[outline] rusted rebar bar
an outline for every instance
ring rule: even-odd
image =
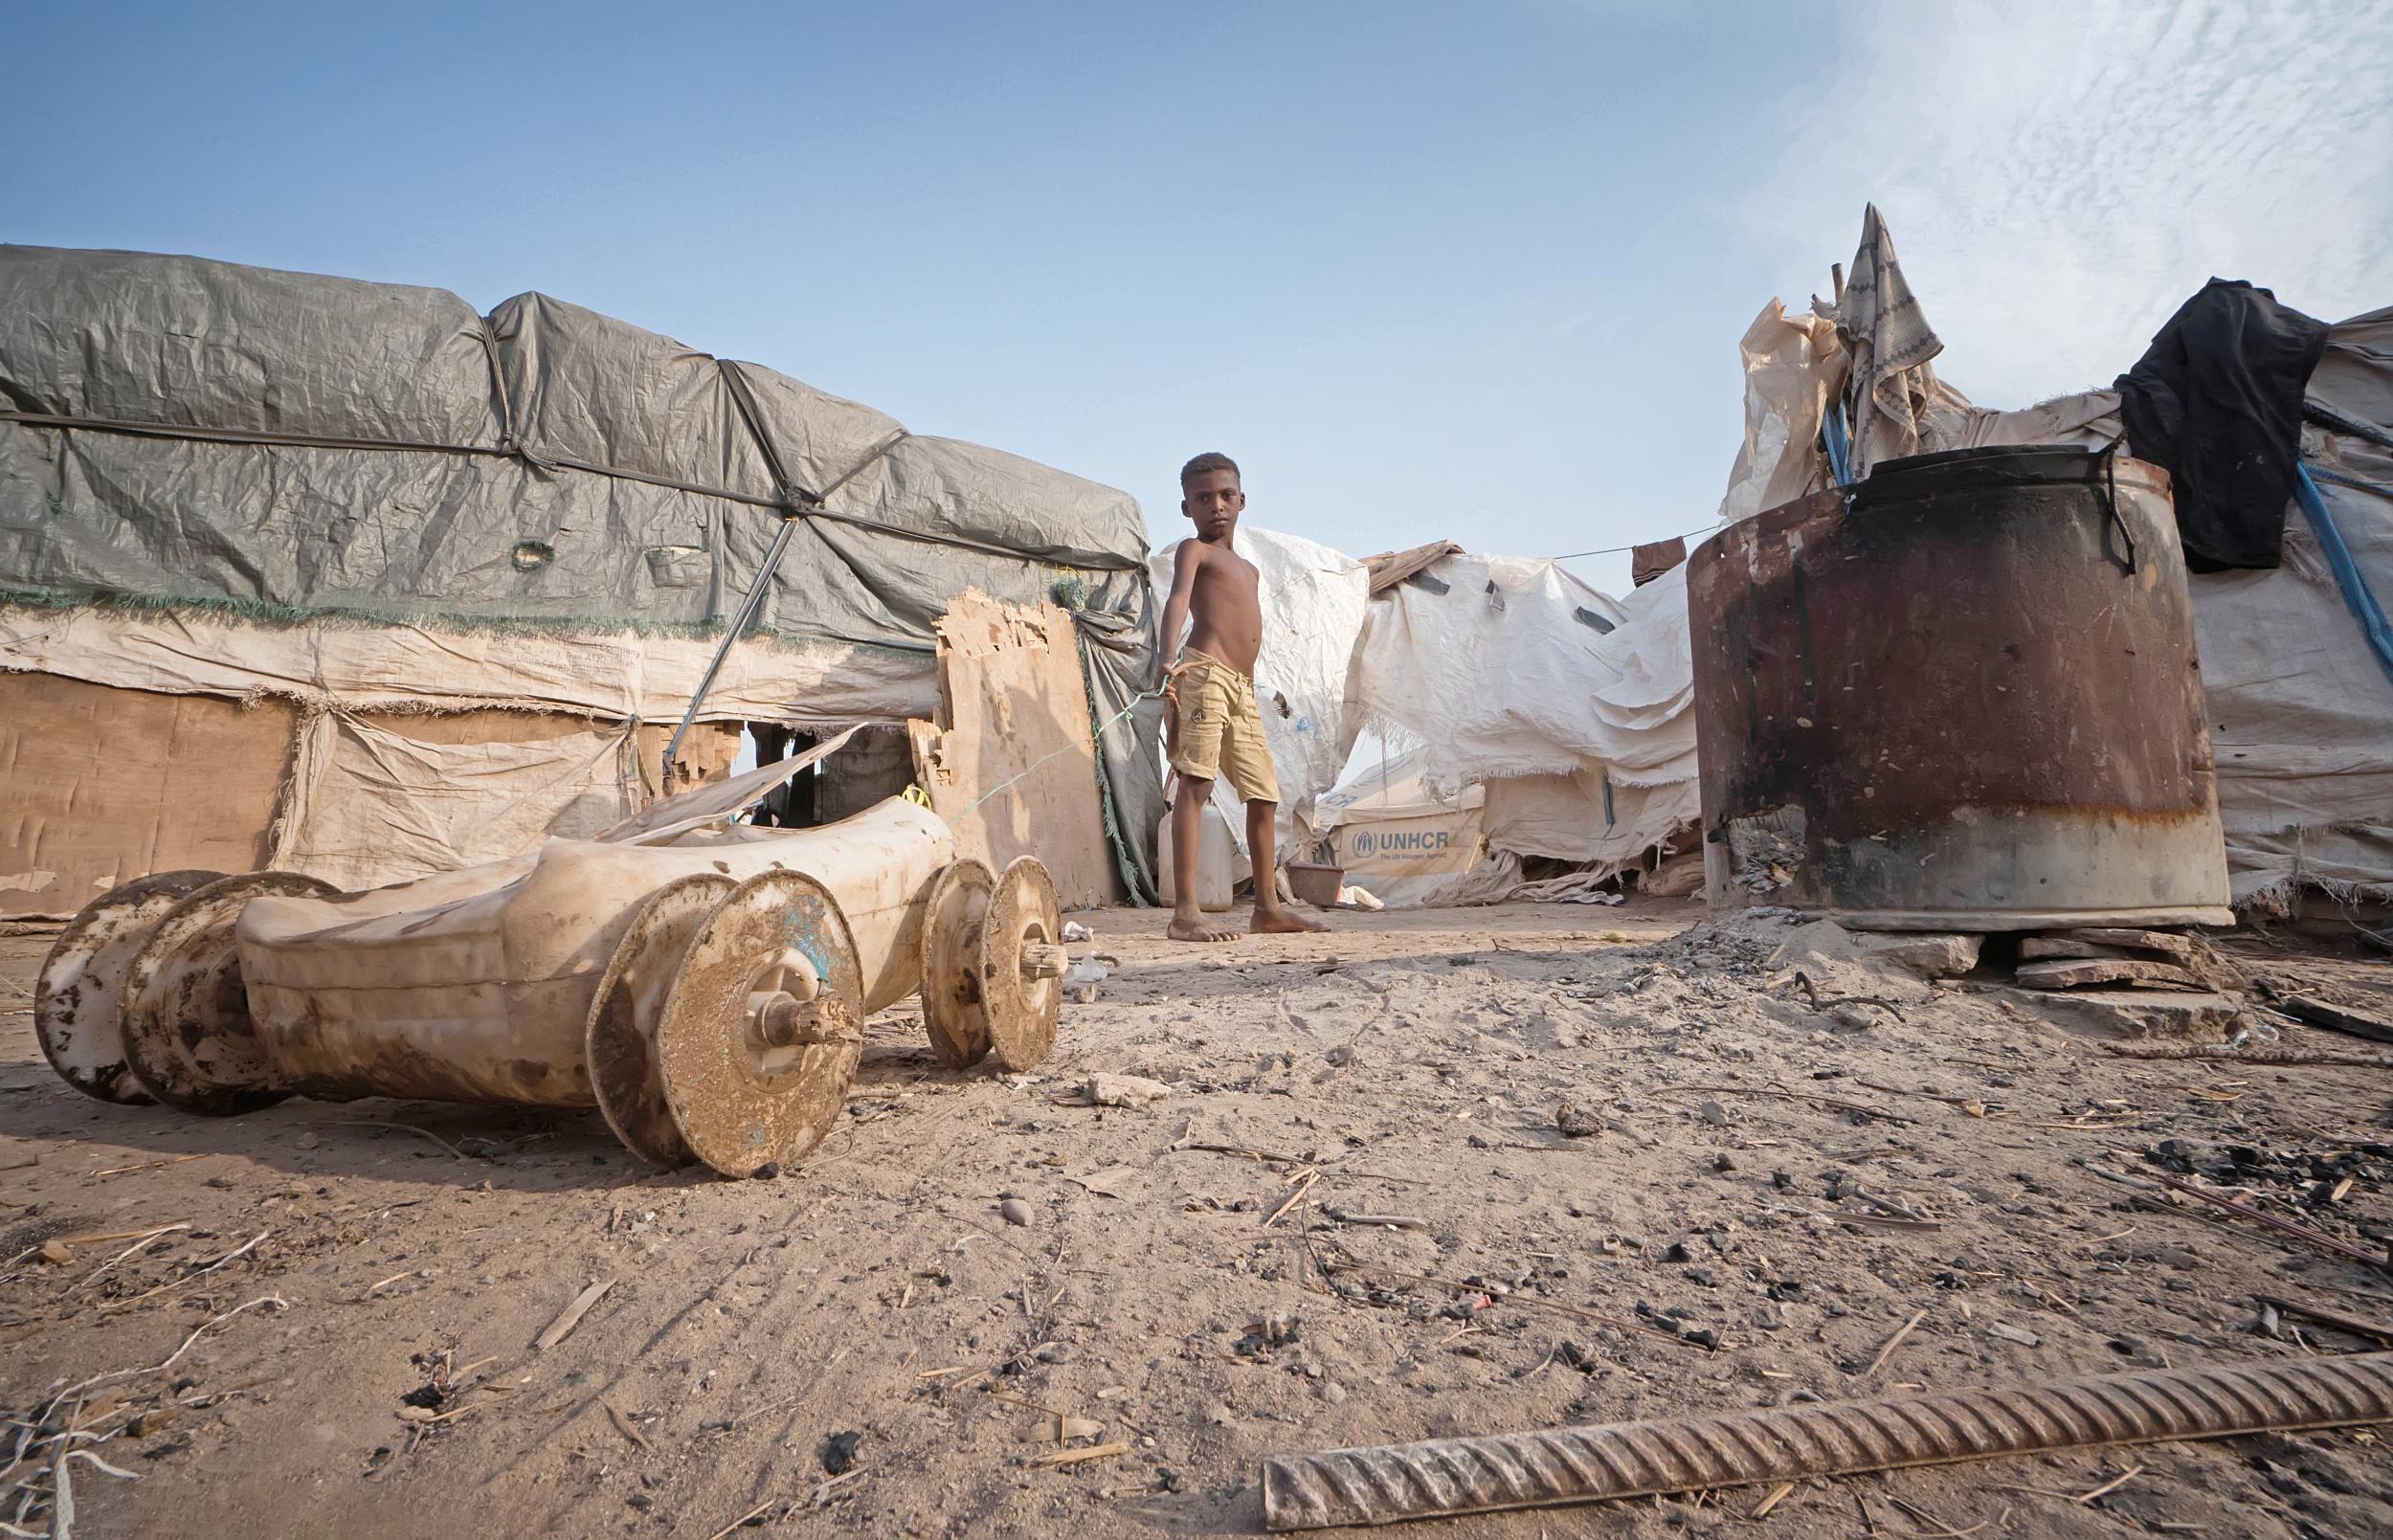
[[[2393,1420],[2393,1351],[2241,1368],[2135,1372],[2012,1390],[1954,1392],[1483,1438],[1465,1438],[1266,1458],[1263,1472],[1265,1525],[1276,1531],[1390,1522],[1873,1471],[2065,1449],[2309,1429]]]

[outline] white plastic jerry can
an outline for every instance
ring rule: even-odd
[[[1221,811],[1209,801],[1204,808],[1198,842],[1197,893],[1199,907],[1206,912],[1219,912],[1232,908],[1236,884],[1249,874],[1249,865]],[[1158,882],[1161,900],[1167,907],[1173,903],[1174,890],[1174,859],[1170,814],[1168,810],[1158,828]]]

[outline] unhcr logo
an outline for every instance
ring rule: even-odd
[[[1358,859],[1375,855],[1385,857],[1421,856],[1440,854],[1451,849],[1452,830],[1437,830],[1379,833],[1357,829],[1351,835],[1349,844],[1350,859]]]

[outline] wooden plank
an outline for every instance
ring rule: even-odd
[[[1064,907],[1107,904],[1124,896],[1104,826],[1087,696],[1071,616],[1054,604],[1007,605],[973,591],[955,598],[935,627],[941,704],[936,721],[908,723],[916,773],[933,810],[956,828],[959,857],[984,860],[997,871],[1021,855],[1036,855],[1046,866]]]
[[[2310,1024],[2378,1041],[2393,1042],[2393,1021],[2356,1012],[2306,995],[2281,995],[2273,1002],[2277,1008]]]
[[[2195,958],[2195,940],[2182,933],[2121,927],[2084,927],[2049,933],[2048,939],[2157,953],[2189,966]]]
[[[2017,971],[2016,981],[2023,989],[2062,990],[2115,983],[2154,984],[2191,989],[2201,989],[2200,982],[2183,970],[2168,964],[2133,960],[2093,959],[2074,961],[2050,961],[2023,963]]]
[[[2139,953],[2124,948],[2079,941],[2058,936],[2028,936],[2020,943],[2020,956],[2023,961],[2050,960],[2151,960],[2148,953]]]

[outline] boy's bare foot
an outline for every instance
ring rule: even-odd
[[[1213,924],[1200,914],[1192,916],[1175,914],[1168,928],[1168,935],[1173,939],[1184,942],[1200,943],[1227,942],[1236,939],[1235,933]]]
[[[1264,907],[1259,904],[1255,909],[1250,929],[1255,934],[1326,932],[1325,925],[1298,914],[1282,906]]]

